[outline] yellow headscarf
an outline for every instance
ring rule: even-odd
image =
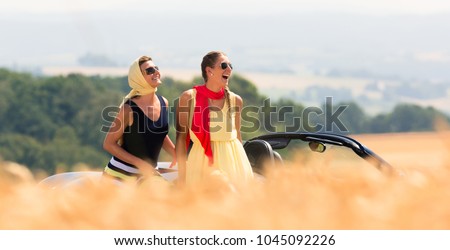
[[[131,91],[124,97],[124,101],[132,97],[137,96],[145,95],[153,93],[157,91],[157,88],[152,87],[145,79],[143,75],[142,74],[139,64],[139,59],[142,57],[139,57],[132,63],[129,69],[128,78],[128,83],[131,89]]]

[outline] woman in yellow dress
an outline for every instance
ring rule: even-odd
[[[253,175],[252,169],[242,144],[240,129],[240,112],[243,106],[242,97],[228,90],[228,83],[232,73],[232,65],[226,55],[219,51],[213,51],[205,55],[201,64],[202,76],[205,84],[195,86],[181,94],[177,109],[177,133],[176,146],[179,174],[179,183],[190,185],[218,176],[222,177],[234,185],[242,184],[252,179]],[[188,144],[192,140],[192,146],[188,153]]]

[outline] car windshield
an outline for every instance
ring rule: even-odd
[[[293,139],[286,148],[274,150],[279,153],[285,163],[288,164],[292,163],[296,166],[315,167],[313,168],[321,167],[331,171],[342,172],[341,170],[351,170],[357,168],[372,169],[368,171],[379,172],[375,166],[371,162],[364,159],[357,155],[351,148],[339,145],[335,143],[326,143],[315,141],[304,141],[297,139]]]

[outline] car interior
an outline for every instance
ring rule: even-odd
[[[251,140],[244,143],[244,149],[246,153],[254,172],[259,173],[257,174],[262,174],[264,166],[269,165],[271,166],[276,165],[282,165],[283,161],[279,153],[273,150],[272,146],[268,142],[264,140]]]

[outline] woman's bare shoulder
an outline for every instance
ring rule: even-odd
[[[240,95],[237,94],[233,92],[230,92],[230,97],[234,99],[236,104],[236,105],[241,106],[242,106],[243,102],[243,100]]]
[[[184,91],[180,96],[180,101],[187,101],[193,98],[194,94],[194,90],[192,89],[191,89]]]

